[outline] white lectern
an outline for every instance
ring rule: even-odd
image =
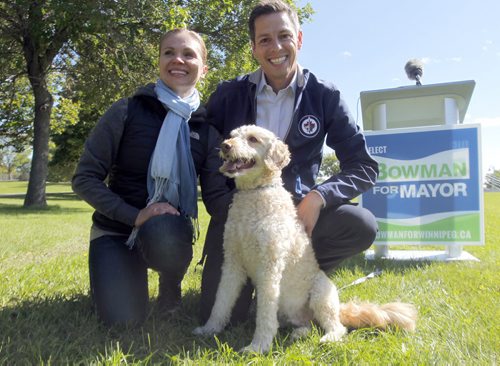
[[[475,80],[416,86],[408,86],[396,88],[360,92],[364,130],[381,130],[397,128],[439,125],[449,125],[463,122],[475,85]]]
[[[475,245],[484,243],[481,176],[480,172],[479,125],[472,133],[472,141],[468,143],[468,133],[462,124],[475,86],[474,80],[438,84],[407,86],[389,89],[360,92],[364,128],[370,150],[375,152],[374,157],[386,170],[387,180],[370,192],[367,200],[362,195],[361,204],[369,209],[380,210],[380,205],[387,209],[388,215],[381,222],[388,231],[396,228],[397,233],[385,232],[386,238],[412,236],[407,242],[413,244],[432,245],[432,232],[441,232],[440,237],[450,234],[453,238],[446,242],[437,239],[437,243],[446,244],[446,251],[442,256],[432,252],[420,253],[424,259],[474,259],[462,253],[462,245]],[[374,257],[396,258],[389,254],[388,246],[399,243],[379,238],[375,243]],[[407,201],[409,206],[423,206],[425,213],[421,215],[403,212]],[[433,211],[433,203],[446,206],[446,213]],[[401,260],[407,257],[418,259],[413,251],[411,255],[403,252]],[[389,212],[391,205],[398,206],[393,218]],[[410,231],[419,226],[424,227],[425,232]],[[459,225],[479,227],[470,230]],[[419,155],[414,150],[430,151]],[[445,228],[443,222],[453,227],[449,230]],[[435,146],[441,143],[445,144],[441,149]],[[459,218],[453,217],[451,212],[459,214]],[[400,157],[408,151],[409,157]],[[393,154],[396,149],[404,153]],[[448,183],[442,178],[451,178]],[[456,199],[450,205],[449,199]],[[388,143],[382,142],[386,136]],[[431,207],[426,212],[425,207]]]

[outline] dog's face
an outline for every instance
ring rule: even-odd
[[[220,155],[224,162],[220,169],[222,173],[229,177],[237,179],[243,177],[248,177],[249,179],[268,176],[279,175],[281,171],[290,161],[290,154],[287,145],[282,142],[271,132],[263,128],[253,125],[245,125],[232,131],[229,139],[225,140],[221,145]]]

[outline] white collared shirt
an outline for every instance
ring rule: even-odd
[[[256,99],[257,103],[257,113],[256,124],[271,131],[282,140],[284,140],[288,131],[292,120],[297,82],[297,70],[290,83],[286,88],[279,90],[277,94],[273,91],[271,86],[267,82],[263,72],[259,83],[257,87]]]

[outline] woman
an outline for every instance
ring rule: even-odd
[[[140,88],[132,97],[123,99],[113,104],[100,120],[87,140],[84,151],[72,181],[73,190],[95,209],[90,237],[89,264],[91,294],[99,318],[107,325],[124,325],[142,323],[147,315],[148,297],[147,267],[159,271],[159,308],[170,312],[179,307],[181,298],[181,282],[192,258],[192,244],[196,235],[197,203],[197,175],[202,185],[210,185],[211,179],[218,179],[217,168],[220,163],[215,147],[219,142],[217,132],[204,122],[205,116],[195,85],[207,72],[207,51],[202,38],[195,32],[185,29],[175,29],[166,33],[160,40],[159,77],[156,83]]]

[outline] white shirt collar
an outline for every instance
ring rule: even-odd
[[[264,72],[261,72],[261,77],[259,83],[257,87],[257,93],[261,93],[267,85],[270,88],[272,88],[267,82]],[[285,90],[289,89],[294,93],[295,93],[297,86],[297,70],[296,70],[288,86],[281,90]]]

